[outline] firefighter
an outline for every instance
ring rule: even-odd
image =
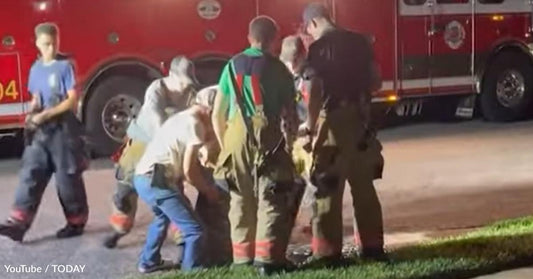
[[[183,183],[187,182],[197,188],[202,195],[211,203],[216,205],[219,201],[220,192],[214,184],[205,178],[198,158],[200,148],[214,137],[210,120],[211,109],[206,104],[199,104],[170,117],[156,132],[152,140],[147,147],[135,170],[134,185],[138,194],[152,209],[155,216],[149,227],[144,247],[141,254],[138,269],[142,274],[173,267],[174,263],[161,259],[160,250],[166,235],[168,224],[172,222],[177,225],[182,233],[185,242],[181,267],[185,271],[203,267],[206,254],[206,239],[205,226],[200,218],[192,208],[189,201],[183,192]]]
[[[86,193],[82,173],[87,167],[88,161],[84,149],[81,124],[76,118],[74,113],[78,102],[78,95],[75,89],[76,84],[73,66],[69,60],[63,58],[58,55],[59,39],[57,26],[52,23],[42,23],[35,27],[36,45],[40,53],[40,57],[33,65],[30,71],[28,89],[32,96],[30,114],[27,119],[26,135],[33,135],[27,138],[27,145],[24,150],[21,169],[19,175],[20,181],[15,196],[15,202],[7,222],[0,226],[0,234],[20,242],[31,225],[51,176],[55,173],[55,178],[59,199],[67,220],[67,225],[56,233],[57,238],[66,238],[81,235],[88,218],[88,207]]]
[[[342,256],[342,204],[345,181],[349,182],[351,190],[357,228],[356,241],[360,246],[362,258],[377,259],[385,259],[381,206],[372,181],[381,177],[382,163],[381,146],[368,126],[370,99],[371,92],[375,90],[378,78],[375,69],[372,48],[367,38],[360,34],[342,29],[333,24],[326,8],[319,3],[311,3],[304,10],[303,17],[305,29],[315,40],[309,48],[307,64],[304,70],[304,77],[308,80],[310,93],[308,108],[308,117],[300,132],[313,139],[311,180],[316,188],[313,210],[312,225],[313,236],[312,241],[313,256],[309,262],[320,259],[319,263],[337,264]]]
[[[213,114],[213,126],[222,150],[219,159],[217,172],[225,177],[229,185],[231,201],[229,213],[234,264],[255,264],[261,274],[270,274],[288,268],[285,254],[290,232],[288,203],[294,177],[294,166],[290,154],[297,127],[297,118],[295,106],[295,92],[292,75],[280,60],[270,54],[269,50],[277,34],[277,24],[270,18],[263,15],[252,20],[249,26],[249,48],[232,58],[225,67],[221,76]]]
[[[153,81],[146,91],[145,99],[137,118],[130,123],[127,132],[128,139],[118,160],[116,172],[117,184],[113,199],[113,212],[110,218],[110,223],[114,232],[105,238],[104,246],[108,248],[115,248],[118,241],[130,231],[134,224],[138,198],[132,183],[135,166],[144,153],[147,144],[153,135],[166,119],[168,115],[185,109],[191,104],[195,94],[194,66],[190,60],[183,56],[177,56],[171,61],[169,76]],[[177,228],[172,225],[171,230],[174,238],[178,244],[181,240]]]

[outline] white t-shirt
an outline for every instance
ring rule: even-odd
[[[192,145],[199,145],[204,142],[205,134],[205,128],[197,117],[194,116],[196,109],[193,107],[170,117],[157,131],[146,149],[144,154],[137,165],[135,173],[141,175],[151,173],[155,164],[161,164],[165,166],[165,173],[166,177],[171,184],[175,183],[179,178],[183,177],[183,160],[186,147]]]

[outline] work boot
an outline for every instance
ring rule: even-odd
[[[170,270],[171,269],[179,268],[179,264],[177,264],[169,260],[162,260],[159,264],[151,266],[147,266],[140,264],[138,266],[138,271],[141,273],[145,274],[152,273],[158,271]]]
[[[373,261],[385,263],[390,263],[391,261],[383,249],[364,249],[362,253],[360,253],[359,258],[363,260]]]
[[[269,276],[277,274],[292,272],[292,271],[296,270],[296,266],[288,262],[287,263],[279,264],[263,263],[258,262],[254,263],[254,265],[255,269],[256,267],[257,273],[261,276]]]
[[[116,247],[118,242],[125,234],[115,232],[105,237],[103,244],[103,246],[109,249],[112,249]]]
[[[18,242],[22,242],[22,240],[26,231],[25,227],[22,225],[10,220],[3,224],[0,224],[0,235],[2,235],[9,238],[14,241]]]
[[[300,266],[305,269],[316,269],[331,268],[335,268],[346,267],[352,264],[353,262],[346,258],[341,255],[335,255],[333,256],[327,256],[323,257],[311,256],[306,259]]]
[[[57,230],[56,237],[61,239],[64,238],[69,238],[77,236],[82,235],[84,231],[84,225],[79,225],[67,224],[66,226],[58,231]]]

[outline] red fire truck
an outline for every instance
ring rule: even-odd
[[[36,58],[33,29],[36,24],[46,21],[57,22],[61,32],[61,50],[75,59],[80,92],[84,93],[77,112],[85,125],[94,151],[99,154],[110,154],[124,136],[126,126],[140,107],[145,88],[150,81],[163,75],[170,59],[177,54],[184,54],[195,60],[199,80],[204,84],[215,83],[221,68],[230,56],[246,46],[246,33],[249,20],[260,13],[274,18],[280,26],[283,36],[299,32],[301,13],[304,6],[313,0],[59,0],[3,0],[0,4],[0,130],[9,133],[22,127],[29,99],[26,86],[29,68]],[[382,90],[374,95],[374,103],[395,102],[397,114],[419,113],[424,100],[440,98],[461,97],[463,109],[473,109],[474,96],[486,120],[507,121],[523,118],[529,113],[533,96],[532,17],[533,7],[530,0],[322,0],[331,8],[332,16],[339,25],[367,34],[373,43],[383,80]]]

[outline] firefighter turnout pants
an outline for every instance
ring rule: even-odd
[[[120,157],[116,169],[116,175],[117,183],[112,204],[113,210],[109,221],[112,227],[117,233],[124,234],[129,233],[134,224],[134,221],[137,209],[138,196],[133,186],[133,179],[136,166],[144,153],[146,146],[144,142],[130,139],[126,144]]]
[[[316,189],[313,209],[312,226],[313,236],[312,243],[313,255],[318,258],[341,255],[343,239],[342,208],[344,188],[347,180],[352,194],[356,228],[355,240],[364,254],[383,250],[383,231],[381,206],[372,181],[381,175],[376,173],[376,169],[382,168],[381,146],[376,138],[367,138],[356,105],[348,105],[331,111],[322,111],[318,123],[318,134],[313,147],[313,162],[311,172],[311,180]]]
[[[209,267],[218,266],[226,266],[232,264],[232,247],[230,231],[230,222],[228,217],[230,204],[230,196],[226,179],[218,173],[213,174],[211,169],[205,168],[203,169],[206,179],[216,185],[220,191],[220,199],[217,203],[209,202],[204,195],[199,194],[196,202],[195,211],[202,221],[204,225],[209,253],[205,254],[204,265]]]
[[[282,264],[286,261],[285,254],[289,239],[291,218],[290,213],[291,206],[289,204],[295,170],[290,156],[282,147],[263,162],[258,163],[257,157],[259,153],[254,145],[249,140],[241,115],[237,114],[229,123],[225,134],[224,145],[228,149],[223,149],[219,158],[218,166],[225,170],[226,178],[230,191],[230,206],[229,215],[234,264],[247,264],[253,262],[271,264]],[[261,172],[257,169],[261,165]]]
[[[38,128],[31,143],[23,150],[22,165],[19,175],[20,182],[15,195],[15,202],[10,215],[11,219],[23,225],[26,229],[30,227],[40,204],[43,194],[53,174],[55,178],[59,199],[68,223],[72,225],[85,225],[87,221],[89,212],[85,187],[82,173],[87,167],[88,160],[84,152],[84,143],[81,137],[73,133],[69,132],[69,128],[61,123],[50,123]]]

